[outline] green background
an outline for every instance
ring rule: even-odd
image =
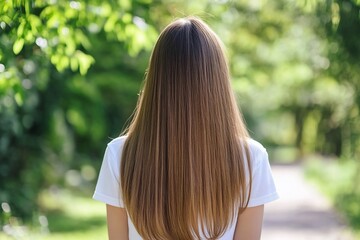
[[[305,162],[316,155],[327,160],[325,165],[331,164],[335,170],[329,172],[319,171],[324,165],[312,166],[311,171],[325,185],[345,170],[346,176],[337,181],[347,183],[331,190],[336,206],[347,214],[353,227],[360,229],[359,179],[360,169],[360,29],[360,0],[273,0],[239,1],[214,0],[210,1],[92,0],[67,1],[35,0],[13,0],[0,2],[0,198],[1,208],[0,223],[6,236],[21,239],[30,232],[36,238],[62,239],[69,234],[77,239],[97,239],[107,233],[102,205],[90,200],[106,144],[122,132],[134,109],[152,48],[161,30],[175,18],[191,15],[199,16],[209,24],[225,43],[232,77],[232,84],[252,137],[263,143],[269,152],[271,161],[283,163]]]

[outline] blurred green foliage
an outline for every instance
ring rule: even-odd
[[[238,94],[240,103],[252,136],[266,144],[273,159],[287,158],[298,159],[312,152],[340,156],[349,159],[359,159],[360,147],[360,90],[360,19],[359,15],[360,1],[354,0],[307,1],[303,0],[255,1],[205,1],[97,0],[58,1],[44,0],[0,1],[0,202],[8,202],[14,215],[28,220],[41,210],[41,192],[45,189],[52,189],[59,185],[74,190],[91,193],[105,144],[109,139],[118,135],[133,111],[152,47],[160,30],[177,16],[196,15],[202,17],[220,36],[227,48],[234,89]],[[8,220],[2,217],[1,224]]]
[[[349,223],[360,235],[360,205],[359,207],[360,192],[359,185],[354,183],[354,178],[358,183],[360,180],[357,171],[358,167],[354,161],[341,162],[335,161],[329,161],[329,159],[323,159],[317,157],[308,161],[305,173],[310,180],[315,182],[326,195],[329,196],[333,204],[346,215]]]
[[[340,40],[345,37],[341,30],[344,26],[353,30],[353,35],[358,35],[360,31],[359,25],[360,21],[358,14],[359,5],[349,5],[352,15],[356,15],[356,21],[345,24],[339,24],[334,31],[332,20],[334,14],[321,9],[329,9],[322,2],[313,6],[311,12],[308,4],[313,1],[265,1],[251,4],[239,1],[223,15],[220,23],[229,26],[223,35],[227,36],[231,57],[231,65],[234,78],[234,87],[242,96],[242,106],[251,126],[258,130],[255,134],[267,141],[269,145],[280,146],[295,146],[299,151],[299,156],[316,151],[325,154],[334,154],[338,156],[345,154],[349,157],[354,157],[355,152],[359,151],[360,127],[356,122],[359,118],[359,81],[360,77],[359,64],[360,55],[348,47],[346,42]],[[359,46],[358,38],[352,37],[353,41],[349,41],[352,46]],[[338,6],[337,2],[331,2],[330,6]]]
[[[83,182],[93,181],[96,176],[94,167],[98,168],[103,145],[111,137],[118,136],[123,123],[130,114],[135,106],[139,83],[141,81],[146,62],[135,57],[143,50],[149,52],[157,35],[157,30],[143,19],[149,19],[149,1],[121,1],[117,2],[107,1],[29,1],[1,1],[0,6],[0,158],[0,202],[8,202],[15,216],[29,218],[37,209],[37,197],[41,189],[60,183],[76,186]],[[80,172],[85,165],[90,171]],[[71,169],[77,170],[68,174]]]

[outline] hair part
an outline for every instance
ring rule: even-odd
[[[201,20],[194,16],[175,20],[162,31],[152,53],[142,93],[139,98],[134,117],[126,132],[127,137],[123,150],[120,169],[121,177],[121,189],[123,200],[129,216],[140,235],[145,239],[199,239],[203,237],[211,239],[219,238],[233,221],[237,214],[247,207],[251,188],[251,171],[249,150],[247,144],[248,134],[235,100],[231,87],[228,67],[222,43],[214,32]]]

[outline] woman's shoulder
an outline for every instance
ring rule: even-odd
[[[111,140],[107,145],[108,151],[109,149],[112,153],[112,154],[116,156],[116,157],[121,155],[122,150],[127,137],[126,135],[122,135],[124,136],[120,136]]]
[[[250,156],[253,164],[257,165],[262,161],[268,161],[268,156],[266,148],[259,142],[251,138],[248,138],[247,141],[250,152]]]
[[[251,152],[251,153],[255,154],[262,153],[266,152],[266,148],[259,142],[251,138],[248,138],[247,141],[249,148]]]

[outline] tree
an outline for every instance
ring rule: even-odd
[[[360,130],[358,122],[359,118],[359,114],[360,96],[359,92],[360,84],[360,71],[359,67],[360,61],[360,45],[358,40],[360,36],[360,18],[359,14],[360,6],[360,1],[352,0],[308,1],[298,0],[297,2],[302,9],[312,15],[315,21],[318,31],[318,35],[324,39],[327,45],[327,57],[329,60],[329,67],[326,73],[333,78],[336,82],[335,84],[346,86],[346,89],[338,89],[338,92],[344,97],[348,98],[347,102],[342,104],[341,109],[334,111],[332,104],[327,110],[327,116],[330,120],[326,125],[326,121],[322,121],[322,127],[321,131],[326,132],[325,137],[329,143],[333,142],[333,144],[327,147],[327,152],[333,152],[344,157],[357,159],[360,151]]]
[[[69,167],[79,165],[79,161],[72,161],[76,158],[82,158],[80,145],[90,147],[95,155],[99,156],[99,144],[106,136],[107,122],[105,116],[106,103],[102,98],[103,94],[96,84],[101,85],[100,81],[96,83],[85,76],[95,61],[94,55],[107,41],[114,51],[118,51],[120,56],[137,56],[142,50],[151,48],[157,33],[152,24],[148,22],[150,1],[101,1],[97,0],[83,1],[61,1],[29,0],[19,1],[15,0],[0,2],[0,156],[0,202],[9,202],[15,216],[30,217],[37,204],[37,195],[41,189],[59,181]],[[123,78],[117,85],[130,83],[133,77]],[[87,139],[86,143],[80,143],[82,139]],[[90,150],[86,156],[91,156]],[[86,103],[92,106],[87,108]]]

